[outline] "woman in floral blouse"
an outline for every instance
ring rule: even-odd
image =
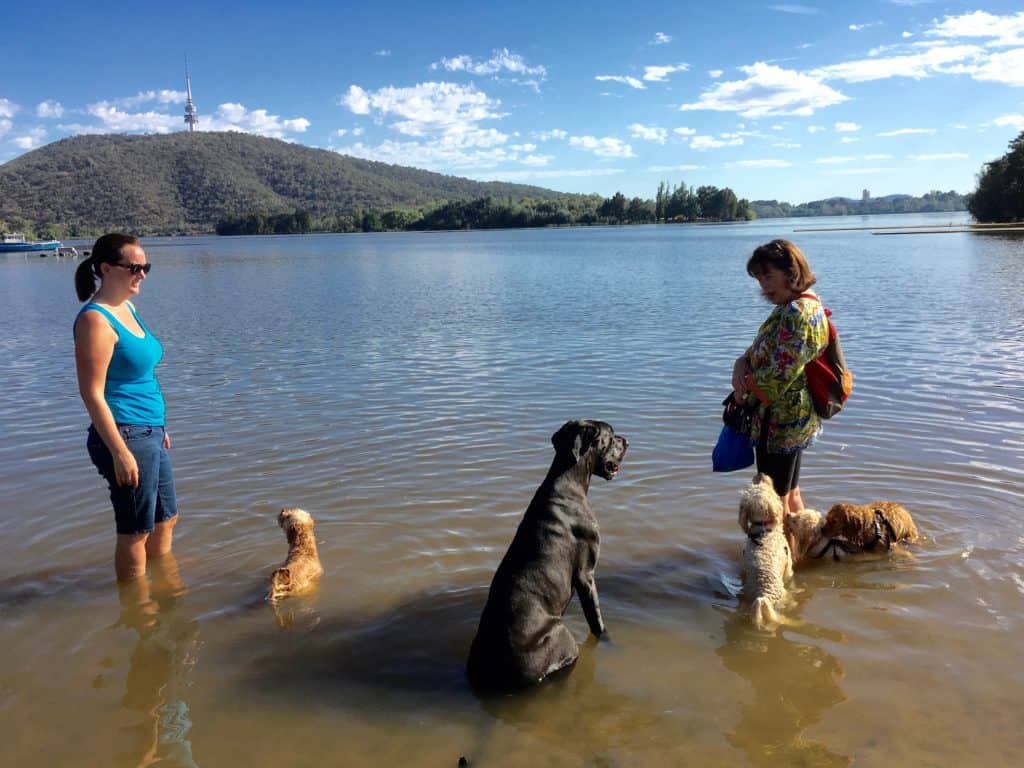
[[[776,239],[755,249],[747,264],[747,273],[759,281],[762,296],[775,306],[759,330],[753,343],[734,365],[732,383],[736,402],[756,402],[760,404],[753,422],[751,439],[755,446],[757,470],[770,476],[788,512],[804,509],[798,482],[802,453],[821,431],[821,423],[814,407],[804,371],[805,365],[822,353],[828,341],[828,323],[820,299],[808,289],[817,281],[800,249],[788,240]]]

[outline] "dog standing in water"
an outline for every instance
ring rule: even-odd
[[[297,508],[285,508],[278,514],[278,524],[285,532],[290,547],[284,564],[273,572],[270,579],[270,588],[266,598],[269,602],[273,603],[288,595],[302,593],[313,587],[323,572],[313,532],[314,520],[308,512]]]
[[[777,610],[787,599],[786,583],[793,575],[792,555],[783,530],[783,506],[770,477],[764,474],[757,474],[741,496],[738,523],[747,535],[744,551],[744,573],[743,588],[746,599],[751,600],[751,616],[756,627],[764,629],[781,623]]]
[[[596,638],[605,633],[594,575],[599,553],[599,529],[587,499],[592,474],[610,481],[618,472],[629,442],[605,422],[587,420],[569,421],[552,436],[556,457],[528,507],[514,537],[495,574],[467,662],[467,670],[471,684],[477,689],[509,690],[537,683],[550,674],[573,664],[579,656],[578,644],[561,619],[575,591],[578,595],[589,627]]]

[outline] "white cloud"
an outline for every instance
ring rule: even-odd
[[[494,51],[489,60],[475,60],[467,55],[461,55],[451,58],[445,58],[430,65],[432,70],[443,69],[450,72],[458,72],[463,71],[473,75],[498,77],[502,75],[512,75],[511,82],[529,86],[539,92],[539,85],[546,77],[546,68],[542,65],[529,65],[521,55],[512,53],[506,48]]]
[[[973,60],[984,53],[983,49],[974,45],[936,46],[919,53],[892,56],[885,58],[870,58],[840,63],[819,68],[810,72],[810,76],[826,80],[838,79],[848,82],[862,82],[899,77],[922,79],[937,73],[949,72],[952,65]]]
[[[659,45],[666,44],[672,41],[672,36],[666,34],[661,32],[656,32],[653,39],[651,43],[653,45]]]
[[[680,63],[675,65],[653,66],[645,66],[645,72],[643,76],[643,81],[654,82],[665,82],[668,76],[676,72],[688,71],[690,68],[689,64],[684,63]]]
[[[365,129],[362,127],[353,128],[351,132],[353,136],[360,136],[365,133]]]
[[[853,122],[840,122],[842,121],[834,123],[834,128],[836,132],[855,132],[860,130],[860,125]]]
[[[348,129],[337,129],[335,133],[335,135],[339,137],[343,137],[349,133]]]
[[[841,143],[848,144],[857,142],[861,140],[857,137],[845,136],[841,138]]]
[[[696,134],[696,129],[688,127],[677,127],[673,129],[673,133],[684,137],[688,136],[692,136]]]
[[[913,33],[907,31],[903,31],[901,35],[902,39],[907,39],[913,37]]]
[[[11,119],[0,117],[0,138],[10,131],[13,126]]]
[[[722,82],[701,95],[697,102],[681,105],[680,110],[709,110],[738,112],[745,117],[754,118],[779,115],[811,116],[816,110],[846,101],[847,97],[811,76],[762,62],[739,68],[748,76],[746,80]]]
[[[540,155],[528,154],[519,161],[524,165],[531,166],[545,166],[555,157],[551,155]]]
[[[605,81],[617,82],[628,85],[635,89],[645,89],[644,84],[636,78],[629,76],[605,75],[595,76],[595,80],[604,82]]]
[[[56,101],[46,100],[38,104],[35,111],[37,116],[41,118],[59,118],[63,116],[64,108],[60,102]]]
[[[682,164],[680,165],[664,165],[648,166],[646,170],[649,172],[657,173],[676,172],[685,172],[704,168],[700,165],[688,164]]]
[[[910,155],[910,159],[920,161],[938,161],[947,160],[968,159],[968,154],[955,152],[951,153],[926,154]]]
[[[982,11],[977,11],[958,16],[946,16],[944,20],[925,32],[924,35],[948,39],[973,38],[991,38],[989,45],[995,46],[1024,45],[1024,11],[1012,15],[998,16]]]
[[[220,105],[214,115],[206,119],[205,124],[201,121],[204,130],[219,131],[235,131],[282,139],[288,133],[304,133],[312,123],[306,118],[281,119],[278,115],[270,115],[266,109],[249,110],[241,104],[228,102]]]
[[[36,128],[29,130],[26,134],[15,137],[11,140],[16,146],[22,149],[30,150],[40,146],[47,133],[45,129],[41,128]]]
[[[858,158],[854,156],[832,156],[828,157],[824,157],[816,159],[812,162],[816,164],[832,165],[849,163],[858,160]]]
[[[773,146],[786,149],[799,149],[802,145],[798,143],[788,142],[779,142],[773,144]]]
[[[808,133],[814,134],[827,130],[823,126],[815,125],[809,125],[806,129]]]
[[[690,142],[690,148],[701,151],[729,146],[743,145],[743,138],[717,139],[711,136],[694,136]]]
[[[96,132],[103,133],[125,133],[144,132],[164,134],[179,130],[183,127],[182,118],[176,115],[172,116],[166,113],[153,111],[143,112],[126,112],[111,102],[107,101],[101,101],[87,106],[86,110],[87,114],[99,119],[101,124]]]
[[[794,4],[781,4],[779,5],[771,5],[767,7],[772,10],[784,13],[800,15],[816,15],[821,12],[818,8],[809,6]]]
[[[1024,130],[1024,114],[1018,114],[1014,115],[1006,115],[998,117],[993,121],[996,126],[1010,126],[1017,130]]]
[[[934,134],[937,130],[933,128],[903,128],[879,133],[875,134],[880,137],[890,137],[908,135],[913,135]]]
[[[390,49],[381,49],[374,52],[374,55],[380,57],[388,57],[392,53]]]
[[[976,80],[997,82],[1016,87],[1024,87],[1024,47],[992,55],[982,63],[973,66],[967,65],[949,70],[953,72],[969,74]]]
[[[497,111],[501,102],[488,96],[473,85],[462,85],[444,82],[426,82],[410,87],[400,88],[389,86],[370,93],[358,86],[352,85],[340,102],[355,114],[374,115],[379,119],[391,117],[399,118],[389,127],[407,136],[424,137],[429,136],[442,137],[454,145],[494,146],[508,137],[493,130],[483,130],[478,125],[481,121],[501,118],[506,115]]]
[[[592,152],[599,157],[614,158],[628,158],[634,156],[631,146],[618,139],[609,137],[601,138],[590,136],[574,137],[569,138],[569,145],[574,148]]]
[[[154,102],[161,104],[184,103],[187,98],[186,92],[166,89],[159,90],[151,90],[140,92],[133,97],[128,97],[112,101],[119,106],[128,108],[132,108],[140,106],[145,103]]]
[[[708,75],[713,79],[717,79],[723,76],[725,70],[717,69],[708,70]]]
[[[782,159],[756,159],[752,160],[745,160],[732,162],[725,165],[728,167],[768,168],[787,168],[792,166],[792,162]]]
[[[211,115],[200,115],[200,129],[211,131],[236,131],[283,139],[287,133],[304,133],[311,122],[305,118],[282,119],[278,116],[269,114],[265,109],[249,110],[239,103],[224,103]],[[182,116],[153,111],[141,112],[126,112],[110,101],[101,101],[87,106],[86,113],[100,120],[101,126],[59,126],[63,130],[68,130],[75,133],[129,133],[144,132],[164,134],[179,130],[183,127]]]
[[[0,98],[0,118],[8,118],[13,117],[20,107],[9,100],[5,98]]]
[[[859,31],[880,25],[880,22],[868,22],[870,23],[854,24],[849,24],[848,29],[852,31]]]
[[[663,128],[648,126],[638,123],[633,123],[628,128],[632,137],[661,144],[665,144],[667,139],[667,130]]]
[[[535,132],[534,135],[539,141],[560,140],[565,140],[568,136],[568,132],[560,129],[553,129],[548,131]]]
[[[866,154],[862,159],[872,161],[883,160],[887,160],[892,159],[892,156],[888,154]]]

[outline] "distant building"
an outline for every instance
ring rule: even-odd
[[[862,202],[866,202],[870,200],[870,193],[868,189],[863,189],[862,194]]]
[[[190,83],[190,78],[186,59],[186,81],[187,97],[184,115],[184,121],[188,126],[189,132],[193,132],[199,121],[197,110],[192,98]]]

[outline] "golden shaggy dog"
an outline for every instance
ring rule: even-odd
[[[918,542],[920,538],[915,522],[906,508],[896,502],[879,501],[864,505],[857,505],[846,503],[837,503],[828,511],[821,535],[846,552],[889,550],[894,544]]]
[[[755,625],[761,630],[782,623],[776,610],[786,602],[788,595],[786,583],[793,575],[792,556],[783,531],[783,506],[770,477],[763,474],[757,474],[749,487],[742,491],[738,522],[748,537],[744,549],[744,596],[751,601],[751,615]]]
[[[786,512],[784,519],[784,531],[791,553],[794,564],[798,564],[807,559],[820,557],[831,547],[831,540],[823,533],[826,521],[820,512],[810,509],[805,509],[797,512]]]
[[[314,520],[308,512],[297,508],[285,508],[278,514],[278,523],[286,534],[289,546],[288,555],[283,565],[272,573],[270,580],[270,588],[266,599],[272,603],[290,594],[297,594],[308,590],[313,587],[323,572],[313,532]]]

